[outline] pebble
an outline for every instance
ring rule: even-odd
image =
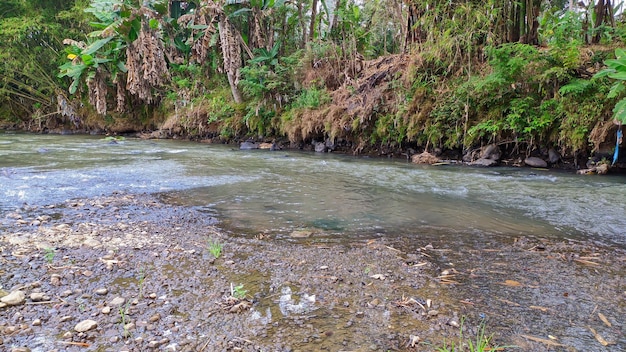
[[[73,294],[74,293],[70,290],[66,290],[64,291],[59,295],[64,298],[69,296]]]
[[[440,313],[436,310],[432,310],[428,311],[428,316],[436,316]]]
[[[74,330],[78,332],[85,332],[93,329],[97,327],[98,323],[96,321],[87,319],[89,320],[86,320],[82,321],[75,326]]]
[[[69,331],[65,333],[62,336],[62,338],[67,339],[71,339],[73,337],[73,333]]]
[[[110,306],[119,306],[123,305],[126,301],[123,297],[118,297],[120,296],[116,297],[112,300],[109,303]]]
[[[104,314],[109,314],[111,312],[111,308],[108,306],[104,306],[106,307],[103,307],[101,311],[103,315]]]
[[[59,319],[59,322],[63,323],[64,322],[72,320],[74,318],[71,316],[64,316]]]
[[[24,292],[19,290],[18,291],[14,291],[7,295],[1,298],[0,297],[0,302],[4,303],[9,306],[14,305],[19,305],[23,303],[24,303],[26,296]]]
[[[42,324],[41,320],[40,319],[36,319],[32,322],[32,326],[41,326]]]
[[[161,319],[160,313],[159,315],[158,313],[154,315],[149,318],[149,321],[152,323],[156,322]]]
[[[106,295],[108,293],[108,289],[106,288],[99,288],[95,290],[95,294],[100,295]]]
[[[50,280],[51,284],[55,286],[59,286],[61,283],[61,279],[60,275],[56,274],[52,274]]]
[[[30,296],[31,301],[36,302],[49,301],[50,299],[50,297],[45,295],[44,293],[38,292],[32,292]]]
[[[27,347],[15,347],[11,349],[11,352],[32,352],[30,351],[32,350]]]

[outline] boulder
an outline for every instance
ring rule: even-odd
[[[498,161],[493,159],[484,158],[480,158],[480,159],[474,161],[468,164],[472,166],[489,167],[497,165]]]
[[[315,146],[315,152],[322,153],[326,152],[327,151],[327,147],[325,143],[321,142],[317,142],[319,143],[315,143],[314,148]]]
[[[558,163],[561,159],[561,155],[553,148],[550,148],[548,151],[548,160],[550,164],[554,164]]]
[[[248,150],[259,149],[259,145],[253,142],[250,142],[249,141],[241,143],[240,148],[240,150]]]
[[[492,144],[485,146],[481,151],[480,159],[482,159],[499,160],[501,156],[501,152],[499,148],[496,144]]]
[[[532,167],[541,168],[545,168],[548,166],[547,162],[540,158],[536,157],[527,157],[524,161],[525,164]]]

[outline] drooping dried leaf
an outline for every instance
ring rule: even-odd
[[[557,347],[564,347],[565,345],[556,342],[548,339],[545,339],[529,335],[522,335],[524,334],[520,335],[520,336],[526,339],[536,342],[542,343],[548,346]]]
[[[608,320],[602,313],[598,313],[598,315],[600,319],[603,323],[609,327],[612,327],[612,325]]]
[[[609,344],[601,335],[596,332],[596,330],[590,327],[587,328],[592,332],[592,333],[598,342],[604,346],[608,346]]]

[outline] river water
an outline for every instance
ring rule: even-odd
[[[554,335],[572,350],[614,351],[626,349],[625,326],[620,318],[626,312],[623,262],[626,245],[626,176],[580,176],[569,172],[523,168],[473,168],[456,165],[422,166],[402,161],[294,151],[242,151],[235,147],[168,140],[127,139],[114,142],[99,136],[67,136],[0,133],[0,226],[15,222],[7,214],[30,206],[67,205],[67,200],[110,195],[119,191],[132,194],[153,194],[166,203],[187,206],[218,220],[221,226],[237,234],[250,235],[269,234],[270,238],[292,240],[295,234],[312,233],[312,241],[334,241],[348,244],[365,239],[382,238],[405,254],[418,252],[429,242],[435,247],[428,256],[434,264],[429,274],[435,277],[446,272],[456,273],[457,285],[428,285],[419,288],[419,293],[445,303],[444,309],[457,311],[473,320],[490,319],[489,327],[504,337]],[[538,239],[561,241],[574,245],[533,252]],[[610,340],[608,348],[600,347],[590,326]],[[601,252],[589,252],[578,240],[596,243]],[[599,311],[615,324],[607,327],[598,317]],[[189,268],[181,266],[179,275],[188,275]],[[332,317],[319,317],[325,323],[332,323]],[[584,263],[576,262],[579,252]]]
[[[244,233],[270,232],[287,237],[294,231],[307,231],[330,237],[411,235],[429,238],[453,235],[459,239],[498,235],[510,236],[535,235],[552,238],[573,238],[588,239],[621,247],[626,246],[626,176],[581,176],[570,173],[522,168],[472,168],[461,166],[420,166],[398,161],[292,151],[241,151],[231,146],[201,144],[181,141],[126,139],[114,143],[99,136],[63,136],[2,133],[0,137],[0,212],[7,212],[24,205],[43,205],[59,203],[69,199],[106,195],[116,191],[159,194],[165,201],[195,207],[217,218],[230,227]]]

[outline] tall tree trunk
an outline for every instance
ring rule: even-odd
[[[243,103],[243,98],[237,86],[239,75],[239,70],[241,67],[241,48],[238,40],[234,36],[230,27],[230,24],[225,16],[222,16],[218,22],[218,26],[220,38],[220,42],[224,61],[224,68],[226,72],[234,101],[237,103]]]
[[[316,27],[316,22],[317,12],[318,0],[312,0],[311,7],[310,23],[309,28],[309,35],[308,39],[310,40],[314,40],[316,39],[316,35],[315,31]]]

